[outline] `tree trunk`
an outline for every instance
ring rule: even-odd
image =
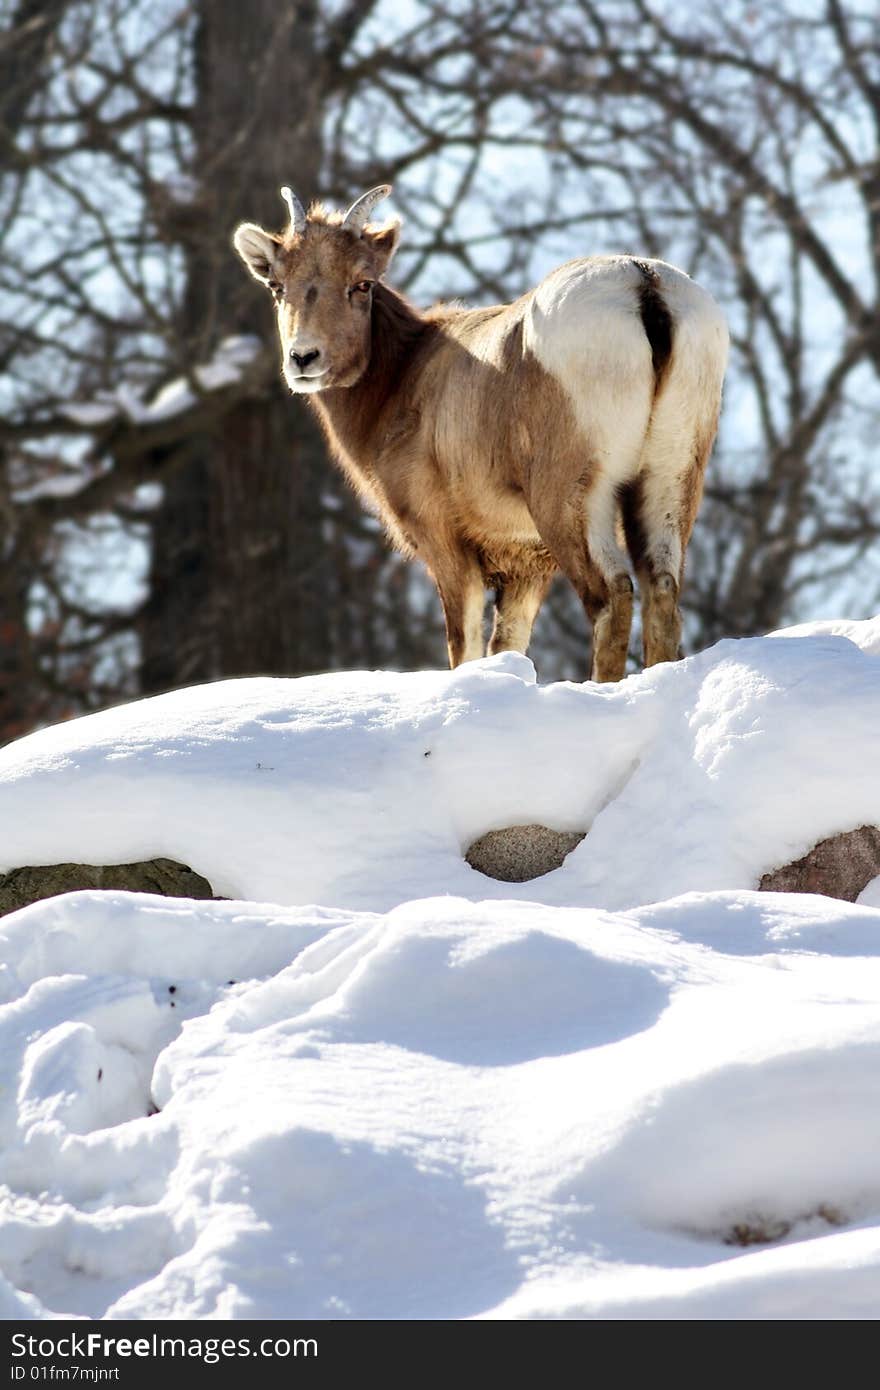
[[[7,462],[0,454],[0,745],[24,734],[41,718],[46,701],[41,697],[33,666],[33,648],[28,622],[28,594],[30,579],[25,556],[21,553],[16,532],[15,514],[9,494]]]
[[[331,559],[322,527],[323,495],[336,486],[317,427],[303,403],[291,399],[278,384],[219,418],[210,433],[187,444],[187,458],[169,473],[154,527],[150,594],[142,627],[142,688],[147,692],[219,677],[259,673],[298,674],[335,665],[324,609]],[[275,0],[202,0],[195,39],[195,168],[201,181],[192,229],[185,244],[186,286],[177,330],[183,358],[191,366],[206,360],[225,336],[244,333],[275,341],[271,303],[246,276],[231,246],[231,232],[241,219],[280,228],[287,216],[277,190],[290,182],[307,202],[318,187],[321,163],[322,67],[315,40],[315,6],[280,4]]]

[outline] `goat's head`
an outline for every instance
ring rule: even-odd
[[[270,289],[276,304],[284,374],[291,391],[303,394],[352,385],[361,377],[369,361],[372,288],[387,268],[399,240],[400,224],[397,218],[379,226],[368,221],[374,206],[391,193],[391,186],[383,185],[363,195],[344,214],[328,212],[320,205],[312,205],[307,215],[290,188],[281,189],[290,213],[290,224],[283,234],[270,233],[250,222],[238,226],[232,242],[251,274]]]

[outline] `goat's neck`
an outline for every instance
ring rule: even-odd
[[[330,389],[312,398],[333,443],[360,465],[376,458],[379,433],[396,407],[404,408],[430,349],[429,345],[435,334],[435,325],[423,317],[403,297],[381,283],[375,286],[372,309],[370,360],[361,378],[351,387]]]

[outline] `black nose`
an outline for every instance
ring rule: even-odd
[[[302,354],[291,349],[290,358],[301,371],[308,365],[318,359],[320,353],[318,349],[314,349]]]

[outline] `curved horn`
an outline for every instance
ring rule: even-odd
[[[297,235],[303,233],[306,227],[306,214],[299,200],[289,186],[283,186],[280,191],[282,197],[288,206],[290,215],[290,232]]]
[[[342,226],[360,235],[375,206],[391,194],[392,186],[385,184],[376,187],[361,196],[353,203],[344,216]]]

